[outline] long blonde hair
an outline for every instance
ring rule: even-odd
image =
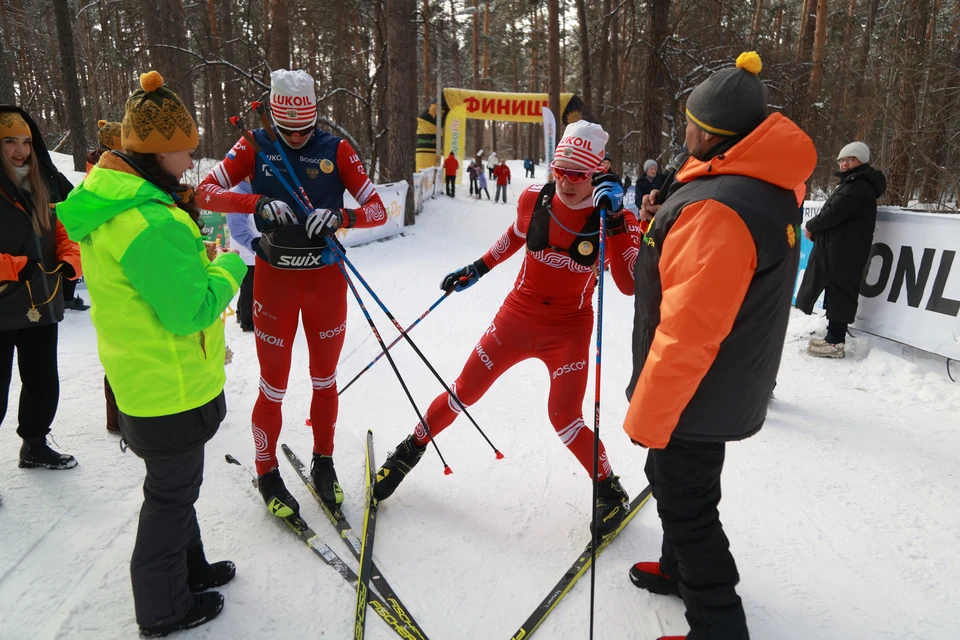
[[[35,150],[31,141],[31,153],[27,161],[28,166],[27,179],[30,185],[30,189],[34,210],[32,217],[34,229],[37,234],[49,231],[51,227],[50,200],[49,190],[41,174]],[[16,188],[20,188],[16,176],[16,168],[0,153],[0,160],[7,176]]]

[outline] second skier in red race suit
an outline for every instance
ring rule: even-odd
[[[548,405],[550,421],[561,440],[592,478],[593,464],[593,432],[584,424],[582,407],[587,384],[590,343],[593,327],[592,297],[597,281],[598,240],[601,206],[608,211],[606,253],[615,284],[627,296],[634,292],[633,272],[640,241],[639,224],[634,215],[622,208],[623,190],[616,176],[608,173],[595,188],[590,178],[599,172],[608,135],[598,124],[580,121],[567,127],[551,166],[556,183],[529,186],[519,197],[517,220],[483,257],[446,277],[441,286],[462,291],[523,247],[527,251],[514,287],[474,349],[452,389],[464,406],[475,404],[501,375],[523,359],[536,358],[546,364],[550,379]],[[379,470],[374,491],[378,501],[389,497],[424,453],[429,439],[424,424],[418,424],[415,431],[402,441]],[[628,498],[611,466],[602,443],[599,450],[599,536],[618,529],[628,507]],[[454,399],[443,393],[434,400],[423,418],[434,437],[453,422],[461,410]]]
[[[283,150],[315,210],[305,217],[295,200],[245,139],[241,138],[197,188],[200,206],[213,211],[255,214],[258,228],[264,233],[257,250],[254,286],[253,317],[261,375],[259,395],[253,410],[252,424],[259,489],[270,511],[282,518],[299,511],[299,505],[287,490],[279,474],[276,447],[282,425],[281,404],[287,388],[292,349],[301,314],[308,345],[313,392],[310,415],[315,442],[311,473],[321,499],[333,510],[344,500],[333,464],[334,432],[338,413],[337,366],[346,331],[346,283],[338,267],[325,264],[332,261],[325,240],[341,228],[374,227],[386,222],[386,210],[350,143],[318,129],[314,78],[302,71],[275,70],[271,75],[270,112]],[[275,168],[297,189],[267,131],[261,128],[252,134]],[[253,194],[230,193],[229,188],[250,177]],[[345,209],[343,199],[345,188],[359,202],[360,209]]]

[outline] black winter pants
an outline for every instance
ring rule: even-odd
[[[741,601],[735,590],[739,575],[719,518],[718,505],[721,498],[720,478],[725,454],[725,443],[691,441],[673,438],[664,450],[649,449],[644,471],[652,487],[663,529],[661,568],[664,573],[678,579],[690,629],[687,640],[748,640],[749,636]]]
[[[255,265],[248,265],[246,274],[241,284],[240,288],[238,301],[237,316],[240,323],[245,326],[253,326],[253,315],[252,311],[253,297],[253,289]]]
[[[499,202],[502,192],[503,201],[506,205],[507,201],[507,185],[497,185],[496,189],[495,202]]]
[[[22,384],[18,412],[19,425],[16,433],[23,439],[42,438],[48,433],[57,411],[59,396],[59,383],[57,349],[58,345],[58,325],[54,323],[20,329],[0,331],[0,424],[7,412],[9,391],[13,370],[13,355],[16,348],[20,376]]]
[[[446,194],[451,197],[455,197],[456,176],[446,176]]]
[[[195,549],[202,541],[194,505],[198,497],[203,478],[204,445],[215,434],[226,413],[225,397],[222,392],[217,398],[198,408],[172,415],[146,418],[130,416],[120,411],[121,432],[131,450],[145,461],[146,475],[143,487],[144,497],[131,564],[131,577],[137,622],[142,628],[175,622],[184,617],[194,605],[194,596],[188,588],[188,550]]]

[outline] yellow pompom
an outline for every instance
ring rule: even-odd
[[[105,120],[98,120],[97,125],[98,129],[103,128],[108,122]]]
[[[756,51],[748,51],[740,54],[736,61],[736,67],[743,69],[754,75],[759,74],[762,69],[762,61],[759,55]]]
[[[164,82],[162,76],[156,71],[149,71],[148,73],[140,75],[140,84],[143,90],[147,92],[153,92],[161,88]]]

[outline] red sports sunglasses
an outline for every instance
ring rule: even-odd
[[[563,168],[557,166],[553,163],[551,163],[550,167],[556,180],[559,181],[565,177],[570,183],[579,183],[589,179],[596,173],[596,170],[579,170]]]

